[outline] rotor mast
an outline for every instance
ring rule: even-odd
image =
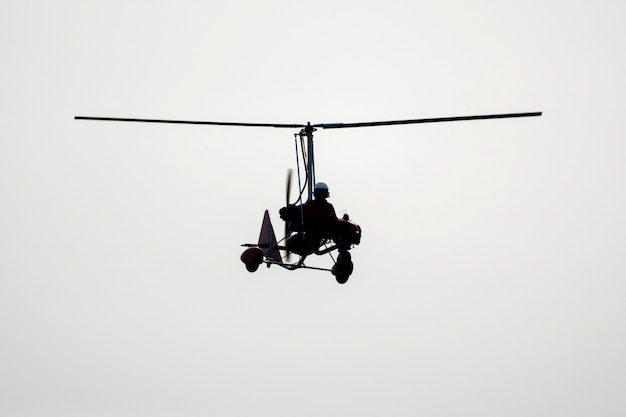
[[[308,122],[306,126],[303,131],[307,138],[307,179],[308,189],[307,187],[308,195],[308,200],[311,200],[313,197],[313,193],[315,182],[315,173],[314,154],[313,133],[316,129]]]

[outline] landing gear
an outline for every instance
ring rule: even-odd
[[[346,250],[339,252],[337,260],[331,271],[331,273],[335,276],[336,280],[339,284],[345,284],[348,280],[353,271],[353,264],[351,260],[351,254]]]
[[[280,266],[289,270],[293,270],[301,268],[329,271],[328,268],[313,267],[304,265],[304,261],[307,256],[306,254],[301,255],[299,262],[292,264],[288,263],[276,262],[271,259],[263,260],[267,258],[267,253],[257,246],[247,248],[242,254],[240,258],[249,272],[253,272],[257,271],[261,264],[265,262],[268,268],[275,264]],[[351,254],[345,246],[338,249],[339,252],[335,263],[330,271],[339,284],[346,284],[353,271],[353,264],[351,258]],[[337,247],[330,247],[327,253]],[[321,252],[314,252],[317,254],[324,254]]]

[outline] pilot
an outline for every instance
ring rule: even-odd
[[[329,239],[334,238],[337,222],[337,217],[333,205],[326,200],[329,198],[329,190],[327,184],[318,181],[314,188],[314,198],[306,202],[303,207],[304,225],[304,231],[314,240]]]

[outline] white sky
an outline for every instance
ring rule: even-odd
[[[284,1],[31,1],[5,3],[0,19],[0,111],[0,415],[7,416],[483,416],[616,416],[626,414],[625,237],[626,187],[624,127],[626,8],[622,2],[492,1],[319,1],[308,4]],[[74,115],[284,123],[350,122],[544,110],[541,118],[319,131],[316,136],[317,177],[331,187],[331,199],[340,215],[345,209],[363,228],[363,243],[352,251],[356,270],[347,285],[338,285],[329,273],[262,268],[250,275],[239,260],[240,244],[257,239],[264,209],[269,208],[278,231],[286,169],[295,166],[292,130],[158,125],[73,121]]]

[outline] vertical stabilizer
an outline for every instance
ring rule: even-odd
[[[271,223],[269,213],[266,209],[264,216],[261,230],[258,243],[259,248],[263,250],[266,257],[276,262],[282,263],[282,259],[279,251],[277,248],[277,242],[273,228]]]

